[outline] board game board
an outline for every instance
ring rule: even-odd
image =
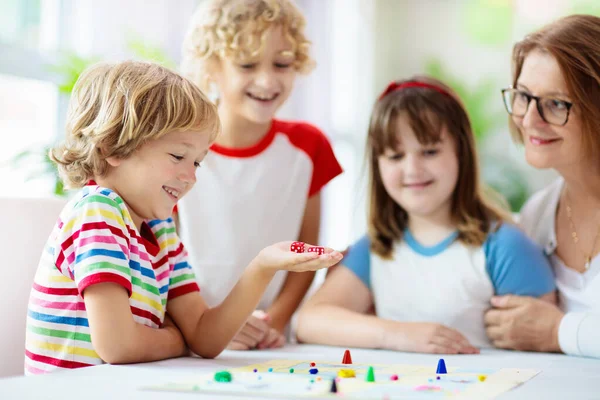
[[[465,399],[486,399],[493,398],[529,380],[541,371],[536,370],[504,368],[500,369],[472,369],[447,366],[447,374],[436,374],[436,366],[365,364],[346,364],[316,362],[313,367],[308,361],[286,360],[274,360],[269,362],[230,369],[231,382],[215,382],[215,374],[201,376],[195,381],[178,383],[174,382],[143,388],[149,390],[187,392],[243,396],[253,396],[263,398],[329,398],[342,397],[348,399],[429,399],[442,398]],[[354,371],[356,376],[352,378],[341,378],[337,376],[341,369]],[[373,383],[365,380],[369,366],[373,367],[375,378]],[[335,380],[337,393],[330,392]],[[308,373],[313,368],[319,371],[315,374]]]

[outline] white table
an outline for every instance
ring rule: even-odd
[[[279,350],[240,352],[226,351],[213,361],[196,358],[182,358],[144,364],[118,366],[114,365],[105,365],[32,377],[17,377],[0,380],[0,400],[23,399],[93,399],[126,400],[211,399],[231,399],[235,397],[180,393],[141,391],[140,387],[150,384],[159,384],[171,381],[189,381],[194,375],[276,359],[293,359],[319,362],[324,361],[341,362],[344,348],[304,345],[289,345]],[[480,355],[435,355],[403,353],[389,351],[352,349],[352,358],[355,363],[385,363],[431,365],[434,369],[440,357],[444,358],[447,366],[490,368],[530,368],[542,370],[540,374],[521,386],[499,397],[499,399],[575,399],[579,400],[600,399],[600,360],[553,354],[516,352],[496,350],[483,350]]]

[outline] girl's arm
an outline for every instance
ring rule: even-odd
[[[183,337],[177,328],[171,324],[167,323],[160,329],[155,329],[135,322],[132,315],[127,290],[121,286],[114,283],[99,283],[88,287],[84,291],[84,298],[90,329],[92,344],[99,357],[106,362],[113,364],[153,361],[182,356],[186,351],[186,347]]]
[[[298,336],[299,341],[337,346],[371,348],[380,348],[403,351],[411,351],[454,354],[459,353],[472,354],[480,352],[468,343],[467,339],[457,331],[436,323],[416,323],[385,320],[373,315],[365,315],[373,303],[370,291],[360,279],[342,264],[331,271],[320,290],[306,304],[299,313]]]
[[[270,326],[281,332],[282,332],[303,299],[313,280],[315,272],[307,272],[297,273],[289,272],[278,296],[267,311],[270,318]],[[319,243],[320,216],[321,214],[321,197],[319,192],[308,199],[303,219],[303,222],[298,240],[307,243]]]

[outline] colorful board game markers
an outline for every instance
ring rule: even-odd
[[[338,392],[337,385],[335,380],[335,378],[332,382],[330,390],[330,393],[336,393]]]
[[[226,371],[220,371],[216,373],[215,372],[214,379],[217,382],[231,382],[232,380],[232,376],[230,372]]]
[[[352,360],[351,355],[349,350],[345,350],[342,361],[342,364],[352,364]]]
[[[375,379],[374,370],[372,366],[369,366],[365,379],[366,382],[375,382]]]
[[[190,379],[174,379],[145,386],[140,389],[173,392],[186,392],[205,395],[209,398],[218,398],[222,396],[265,398],[285,398],[301,400],[336,398],[342,397],[346,400],[379,400],[383,398],[425,400],[442,399],[473,399],[496,398],[517,386],[525,384],[541,371],[530,369],[500,368],[484,368],[472,366],[454,366],[448,369],[446,374],[440,375],[433,374],[432,365],[388,364],[341,364],[339,359],[335,362],[318,361],[318,375],[310,375],[310,360],[291,360],[277,359],[258,364],[254,364],[205,373]],[[339,377],[340,370],[354,371],[355,379],[346,379]],[[469,365],[470,359],[466,358],[460,362]],[[269,369],[273,368],[271,373],[260,373]],[[330,392],[335,381],[335,392]],[[483,381],[479,377],[486,377]]]
[[[438,374],[446,374],[447,372],[447,371],[444,359],[439,359],[436,372]]]
[[[340,369],[338,372],[338,377],[343,378],[352,378],[356,377],[356,373],[354,370],[350,369]]]

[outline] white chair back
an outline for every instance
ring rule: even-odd
[[[15,375],[22,375],[24,370],[24,351],[26,316],[29,296],[33,280],[43,248],[60,213],[67,200],[55,198],[34,199],[14,198],[0,198],[0,210],[4,211],[3,224],[4,228],[0,230],[1,269],[0,282],[0,291],[4,305],[0,309],[0,336],[0,378]]]

